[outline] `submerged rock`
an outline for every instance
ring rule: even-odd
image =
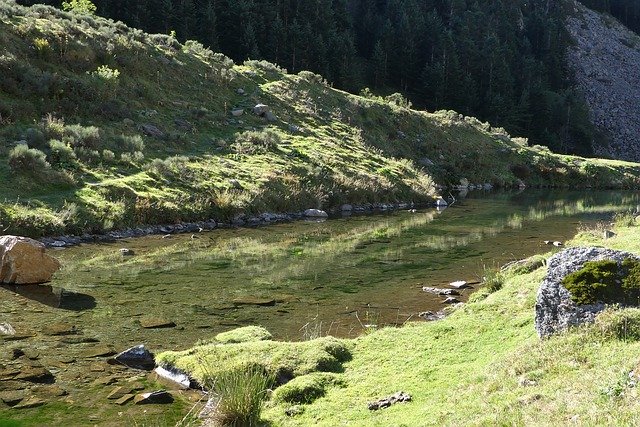
[[[563,286],[562,281],[566,276],[581,269],[585,263],[590,261],[613,260],[619,263],[628,258],[640,259],[631,253],[602,248],[590,247],[576,247],[566,249],[552,256],[548,261],[548,271],[538,291],[535,308],[535,329],[541,338],[547,337],[555,333],[566,330],[570,327],[594,321],[596,314],[605,309],[605,303],[600,303],[585,305],[578,305],[572,301],[568,290]]]
[[[50,281],[52,276],[60,267],[60,263],[54,258],[46,254],[44,244],[30,238],[9,235],[0,237],[0,283],[15,284],[36,284]]]
[[[148,317],[140,319],[140,323],[141,327],[146,329],[165,328],[171,328],[177,326],[174,322],[166,319],[155,317]]]

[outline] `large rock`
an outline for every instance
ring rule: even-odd
[[[576,247],[566,249],[552,256],[548,262],[548,271],[538,291],[535,309],[535,327],[538,334],[541,338],[566,330],[570,327],[593,321],[596,315],[605,308],[605,304],[577,305],[570,299],[570,293],[561,283],[565,276],[581,269],[586,262],[603,260],[607,259],[616,261],[620,263],[627,258],[640,259],[631,253],[596,247]]]
[[[8,235],[0,237],[0,283],[15,284],[32,284],[43,283],[49,281],[54,273],[60,268],[59,262],[54,258],[45,253],[45,246],[41,243],[30,238]]]

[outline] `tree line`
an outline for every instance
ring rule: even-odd
[[[240,62],[247,59],[266,59],[291,71],[310,70],[322,75],[337,87],[357,93],[366,87],[382,95],[400,91],[416,106],[430,110],[452,109],[505,128],[512,134],[527,136],[532,144],[545,145],[556,151],[590,155],[595,137],[583,100],[572,89],[563,58],[568,39],[563,26],[564,9],[558,0],[137,0],[94,0],[99,15],[119,20],[148,32],[167,34],[174,31],[180,40],[193,39]],[[48,0],[49,5],[60,6],[60,0]],[[605,0],[612,5],[625,1]],[[21,0],[24,5],[34,0]]]

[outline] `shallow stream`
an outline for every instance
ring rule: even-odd
[[[508,262],[553,249],[542,241],[564,241],[573,236],[580,225],[612,220],[613,213],[637,209],[640,195],[629,192],[569,192],[528,190],[518,193],[471,193],[444,210],[401,211],[332,219],[324,222],[302,221],[251,229],[222,229],[194,235],[156,236],[51,251],[64,265],[49,287],[0,287],[0,322],[9,322],[24,339],[5,342],[4,347],[34,350],[40,363],[52,369],[59,384],[71,393],[64,399],[81,402],[83,390],[113,372],[111,368],[101,371],[91,350],[107,347],[119,351],[142,342],[153,351],[190,348],[196,341],[239,326],[263,325],[278,339],[300,340],[328,334],[343,337],[355,337],[368,328],[420,320],[419,312],[442,310],[444,298],[421,291],[423,286],[440,286],[456,280],[480,282],[485,269],[495,269]],[[122,256],[119,249],[125,247],[133,251],[133,256]],[[464,301],[474,289],[470,288],[458,298]],[[144,328],[155,323],[166,328]]]

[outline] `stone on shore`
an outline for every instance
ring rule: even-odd
[[[60,263],[54,258],[46,254],[44,244],[29,238],[17,236],[7,235],[0,237],[0,283],[13,284],[36,284],[50,281],[53,275],[60,267]]]

